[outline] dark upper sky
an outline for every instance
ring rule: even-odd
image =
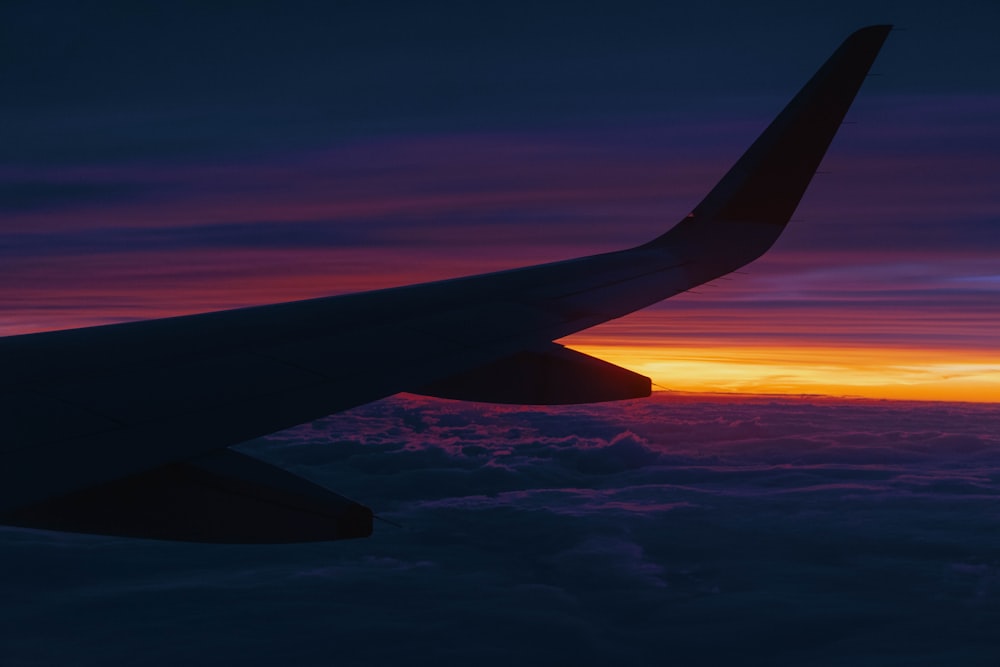
[[[0,10],[0,80],[6,92],[1,134],[5,160],[78,161],[180,156],[214,159],[229,151],[278,150],[368,135],[430,129],[502,129],[559,125],[658,114],[670,109],[702,106],[704,98],[780,94],[813,70],[815,58],[802,56],[836,43],[852,30],[869,23],[893,23],[900,27],[878,65],[881,93],[1000,92],[1000,49],[995,38],[1000,17],[996,2],[950,2],[944,12],[936,2],[840,2],[820,7],[793,1],[765,3],[718,2],[534,3],[391,3],[163,2],[141,3],[5,2]]]

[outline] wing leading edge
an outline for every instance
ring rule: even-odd
[[[225,447],[403,391],[414,391],[457,398],[546,403],[601,400],[648,395],[648,379],[554,345],[552,341],[647,306],[737,269],[762,255],[777,239],[798,203],[891,28],[874,25],[852,33],[690,215],[654,241],[626,250],[503,272],[378,291],[173,318],[2,338],[0,348],[5,374],[0,381],[0,413],[9,434],[0,445],[0,522],[25,526],[198,541],[285,542],[364,536],[371,532],[371,510],[265,464],[232,455]]]

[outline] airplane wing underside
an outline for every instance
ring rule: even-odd
[[[365,507],[226,447],[403,391],[470,400],[551,404],[648,396],[649,379],[554,344],[554,340],[642,308],[733,271],[763,254],[777,239],[802,196],[890,29],[873,25],[850,36],[691,214],[660,237],[632,249],[509,271],[372,292],[142,322],[0,338],[4,376],[0,383],[0,417],[7,427],[0,448],[0,522],[31,527],[169,539],[229,542],[280,542],[336,539],[370,534],[372,513]]]

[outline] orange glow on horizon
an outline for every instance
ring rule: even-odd
[[[821,292],[807,307],[795,300],[754,303],[752,294],[723,286],[700,295],[677,297],[668,307],[648,309],[573,335],[563,341],[572,348],[647,375],[660,387],[681,392],[849,396],[882,399],[984,402],[1000,403],[1000,349],[997,345],[995,311],[972,300],[950,311],[915,300],[880,308],[855,299],[848,304]],[[0,325],[0,335],[89,326],[323,296],[509,268],[511,261],[503,255],[464,254],[444,260],[431,249],[355,248],[313,250],[236,248],[221,254],[212,250],[186,251],[181,258],[169,252],[91,254],[68,263],[61,257],[12,259],[9,263],[19,280],[10,280],[0,292],[6,310]],[[548,261],[550,256],[519,257],[521,264]]]
[[[570,342],[569,346],[583,353],[595,356],[651,377],[655,388],[687,392],[712,392],[758,394],[814,394],[888,399],[984,402],[1000,402],[1000,359],[986,358],[983,352],[951,349],[907,349],[864,347],[744,345],[617,345],[606,341],[590,343],[580,336],[581,343]]]

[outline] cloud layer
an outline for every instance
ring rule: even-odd
[[[721,664],[991,664],[1000,656],[993,632],[1000,617],[1000,551],[995,504],[1000,485],[1000,419],[992,408],[975,405],[803,399],[698,397],[660,394],[648,401],[542,410],[522,410],[404,397],[387,400],[248,444],[246,450],[365,502],[402,529],[380,522],[372,539],[357,542],[265,548],[182,545],[61,535],[11,529],[0,530],[4,550],[2,632],[9,665],[51,664],[72,656],[77,664],[103,664],[145,650],[148,664],[171,664],[198,656],[243,664],[369,664],[381,662],[523,664]]]

